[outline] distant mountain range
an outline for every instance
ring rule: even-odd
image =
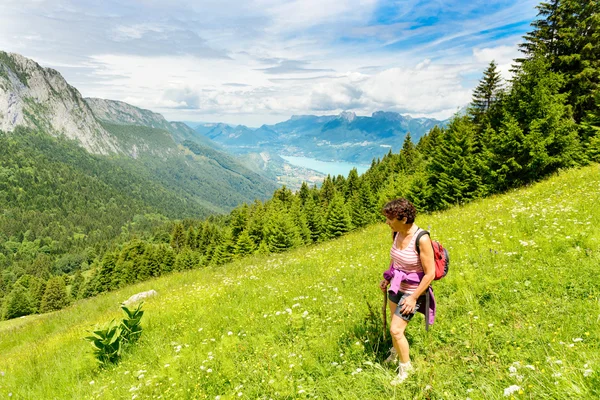
[[[204,123],[196,126],[195,131],[235,153],[266,151],[283,155],[310,157],[325,161],[333,160],[369,164],[373,158],[381,157],[391,149],[395,152],[400,149],[407,133],[410,132],[412,140],[416,141],[436,125],[444,126],[448,122],[427,118],[414,118],[393,112],[378,111],[373,113],[371,117],[359,116],[352,112],[344,112],[338,115],[321,116],[307,115],[293,116],[289,120],[273,125],[264,125],[255,129],[240,125],[236,126],[220,123]]]
[[[106,164],[125,171],[132,176],[121,182],[114,182],[114,187],[127,195],[148,190],[167,192],[171,203],[180,201],[181,207],[167,206],[171,209],[188,210],[185,215],[200,216],[216,212],[225,212],[241,203],[270,197],[278,185],[271,179],[242,163],[238,158],[219,149],[219,145],[200,135],[183,123],[166,121],[162,115],[121,102],[99,99],[83,99],[78,90],[69,85],[57,71],[42,67],[34,61],[17,54],[0,52],[0,130],[9,134],[23,128],[53,136],[59,140],[68,139],[87,150],[91,157],[106,157]],[[201,151],[201,156],[194,153],[180,143],[187,142],[196,144]],[[157,204],[155,210],[160,212],[163,205]],[[132,182],[136,182],[136,188],[128,187]],[[84,175],[89,172],[79,171]]]

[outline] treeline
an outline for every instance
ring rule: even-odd
[[[456,115],[446,128],[435,127],[415,145],[408,134],[399,153],[389,153],[380,160],[374,160],[370,169],[360,177],[354,169],[348,176],[327,177],[320,188],[303,185],[296,194],[285,188],[277,189],[269,201],[241,205],[226,216],[205,221],[188,219],[147,225],[148,229],[136,231],[133,239],[103,252],[79,252],[66,276],[54,265],[54,272],[63,274],[60,288],[60,304],[66,304],[73,299],[87,297],[176,270],[183,270],[221,264],[252,253],[273,253],[334,238],[383,218],[379,211],[385,202],[396,197],[407,197],[422,211],[435,211],[538,181],[560,169],[600,161],[600,39],[598,3],[586,1],[552,1],[538,6],[540,13],[522,47],[523,57],[515,62],[513,80],[503,83],[494,61],[490,63],[474,93],[473,101],[465,115]],[[0,281],[0,296],[4,296],[4,318],[15,316],[14,310],[43,311],[42,304],[50,283],[43,290],[39,287],[51,277],[36,275],[39,266],[31,266],[32,272]]]

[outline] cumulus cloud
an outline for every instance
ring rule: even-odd
[[[146,0],[138,2],[75,0],[44,1],[32,0],[4,0],[0,17],[0,49],[17,52],[58,70],[86,96],[117,99],[160,112],[170,119],[207,120],[256,124],[262,119],[266,124],[285,119],[293,114],[322,114],[350,110],[364,115],[380,109],[445,118],[470,101],[470,94],[490,60],[495,59],[506,79],[513,58],[518,56],[516,45],[529,20],[534,17],[537,0],[486,1],[482,0],[437,2],[414,0],[398,2],[366,0],[230,0],[226,6],[218,0]]]

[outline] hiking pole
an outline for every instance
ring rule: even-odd
[[[386,340],[387,320],[387,314],[386,310],[387,306],[387,296],[385,290],[383,293],[382,318],[383,320],[383,338],[384,342]]]

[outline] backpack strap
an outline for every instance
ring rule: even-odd
[[[419,242],[421,238],[425,235],[429,235],[429,232],[420,228],[419,229],[415,241],[415,245],[417,253],[420,255],[420,251]]]

